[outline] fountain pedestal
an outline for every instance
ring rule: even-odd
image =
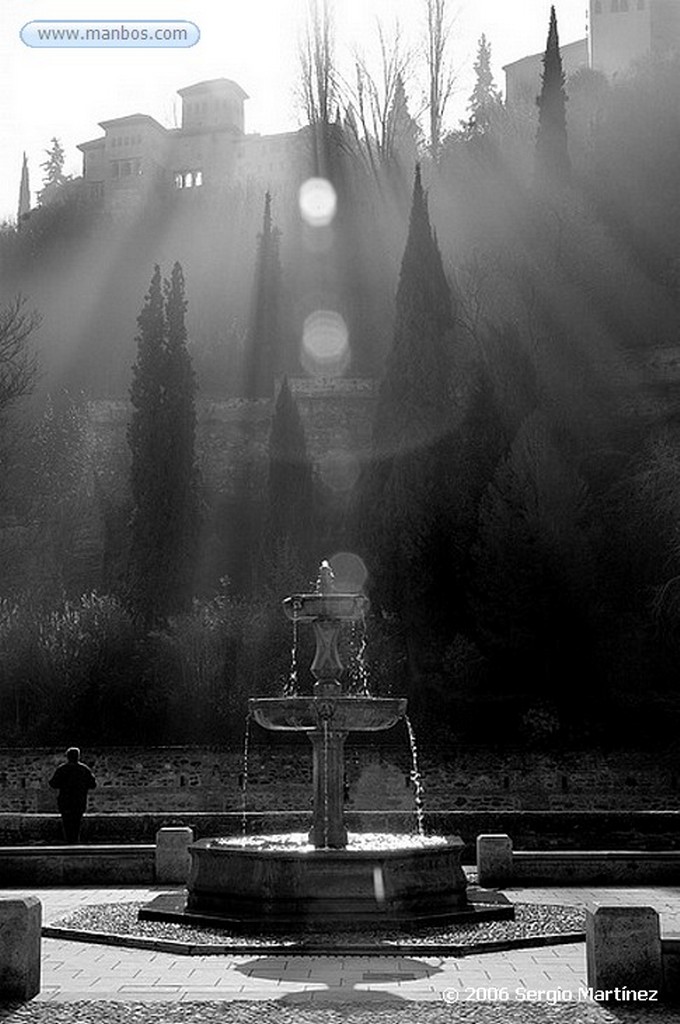
[[[313,821],[309,836],[310,843],[317,849],[343,849],[347,846],[348,834],[344,822],[344,743],[349,733],[328,727],[320,731],[316,730],[309,733],[313,754]]]

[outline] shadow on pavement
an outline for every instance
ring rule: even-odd
[[[297,955],[289,961],[282,957],[262,957],[240,965],[234,969],[251,978],[264,979],[299,985],[314,985],[325,984],[327,988],[316,988],[286,993],[277,998],[276,992],[272,990],[271,999],[284,1004],[309,1003],[312,995],[314,1005],[330,1002],[351,1001],[404,1004],[406,998],[393,991],[375,991],[357,987],[370,984],[393,984],[401,982],[421,981],[441,972],[441,967],[428,965],[417,960],[405,957],[374,958],[356,957],[349,969],[346,957],[341,969],[337,968],[338,958],[306,957]],[[339,985],[340,976],[345,984]]]

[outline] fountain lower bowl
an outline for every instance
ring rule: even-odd
[[[403,698],[384,698],[341,696],[303,697],[251,698],[248,703],[250,712],[257,723],[268,730],[283,731],[315,731],[321,729],[325,721],[330,729],[344,731],[381,731],[392,727],[406,714],[407,700]]]
[[[459,837],[439,838],[372,836],[342,849],[315,849],[302,837],[250,837],[244,842],[219,839],[201,839],[190,847],[192,862],[186,907],[187,917],[237,928],[253,930],[291,929],[295,931],[324,928],[371,928],[411,923],[449,920],[467,910],[466,879],[460,863],[464,844]]]

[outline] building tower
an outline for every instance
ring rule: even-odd
[[[674,51],[680,52],[680,0],[589,0],[589,54],[590,66],[612,78],[624,73],[636,62],[648,56],[662,57]]]

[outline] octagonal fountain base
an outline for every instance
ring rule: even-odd
[[[458,837],[438,838],[382,836],[355,836],[346,849],[314,849],[303,836],[251,837],[245,840],[203,839],[191,846],[192,868],[186,899],[181,893],[158,897],[140,912],[140,918],[217,924],[237,931],[328,930],[386,927],[512,916],[512,908],[505,905],[485,905],[467,900],[467,881],[460,863],[464,843]]]

